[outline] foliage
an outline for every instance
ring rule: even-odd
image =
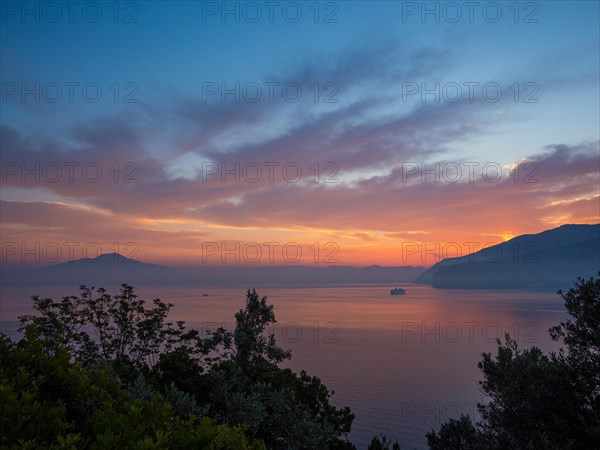
[[[597,363],[600,355],[600,272],[598,277],[587,280],[580,278],[566,294],[559,290],[559,294],[565,302],[565,306],[569,314],[574,320],[568,320],[549,330],[554,340],[562,340],[567,346],[570,352],[579,356],[588,357]]]
[[[42,341],[31,336],[17,344],[0,335],[0,448],[94,449],[117,448],[146,449],[191,448],[253,450],[266,449],[260,441],[248,441],[243,427],[234,428],[216,424],[211,418],[195,416],[189,408],[179,415],[181,393],[177,392],[165,397],[148,387],[141,376],[128,388],[118,378],[108,363],[85,367],[73,362],[65,349],[57,348],[51,356],[44,349]]]
[[[182,321],[175,326],[166,320],[172,304],[163,303],[159,298],[153,300],[153,307],[146,309],[145,302],[135,294],[133,287],[123,284],[118,295],[110,296],[104,288],[80,286],[80,295],[63,297],[62,301],[56,302],[49,298],[32,297],[33,307],[40,315],[25,315],[20,318],[22,333],[27,327],[34,328],[38,338],[44,343],[45,348],[51,351],[61,347],[69,351],[77,361],[86,363],[93,362],[101,359],[137,369],[155,365],[161,353],[172,351],[175,347],[184,347],[189,350],[194,349],[200,356],[207,353],[197,332],[186,332]]]
[[[427,434],[427,439],[430,450],[478,450],[484,448],[488,448],[485,444],[485,437],[481,432],[471,421],[470,417],[462,415],[459,419],[452,419],[448,422],[443,424],[437,433],[433,432]]]
[[[396,442],[393,443],[383,435],[379,437],[373,437],[369,446],[367,450],[401,450],[400,445]]]
[[[338,409],[330,403],[331,393],[318,378],[278,367],[280,363],[291,357],[291,352],[277,346],[274,336],[265,334],[267,327],[276,321],[273,308],[253,290],[247,290],[245,307],[236,313],[236,326],[233,332],[220,328],[204,340],[196,330],[187,330],[183,321],[175,325],[166,321],[171,305],[154,298],[152,307],[148,308],[130,286],[122,285],[119,295],[111,296],[102,288],[81,287],[80,296],[65,297],[60,302],[32,297],[37,314],[20,317],[21,329],[27,337],[15,347],[6,349],[7,357],[34,352],[48,367],[39,368],[40,377],[52,374],[54,389],[42,392],[32,391],[34,405],[42,405],[43,413],[52,415],[46,436],[35,438],[34,445],[54,446],[58,439],[71,439],[75,448],[180,448],[213,448],[208,435],[220,442],[215,448],[260,448],[263,441],[272,449],[356,449],[345,437],[350,431],[354,416],[348,407]],[[11,396],[26,395],[36,375],[23,370],[28,364],[24,358],[18,359],[15,370],[6,376]],[[6,436],[6,444],[15,445],[24,437],[37,436],[33,427]],[[69,371],[69,376],[57,376],[49,369]],[[18,416],[18,405],[13,398],[11,413]],[[17,374],[26,374],[18,386],[10,384],[21,379]],[[56,403],[47,402],[51,394]]]
[[[236,326],[233,332],[220,328],[212,336],[212,345],[220,348],[222,354],[226,355],[226,361],[213,366],[208,378],[212,387],[210,394],[210,414],[233,426],[244,424],[248,426],[249,435],[264,440],[271,449],[305,449],[348,448],[345,440],[340,438],[350,432],[354,416],[348,407],[339,409],[330,404],[331,394],[317,377],[312,377],[303,372],[296,374],[289,370],[277,367],[281,362],[291,357],[290,351],[278,347],[273,334],[265,336],[266,327],[276,322],[273,307],[267,303],[267,297],[260,298],[255,290],[247,290],[245,308],[236,313]]]
[[[600,440],[600,272],[598,278],[587,280],[579,279],[573,288],[566,293],[559,292],[565,302],[566,308],[573,320],[568,320],[549,330],[553,340],[561,341],[567,346],[568,354],[561,352],[554,358],[569,369],[570,386],[571,396],[581,407],[586,417],[586,421],[590,427],[595,426],[595,433],[596,439]]]
[[[490,397],[489,403],[478,405],[482,420],[474,425],[467,416],[444,424],[437,433],[432,430],[427,436],[429,447],[433,449],[475,449],[479,448],[500,449],[510,448],[529,449],[581,449],[600,448],[600,366],[598,357],[600,346],[600,273],[597,278],[579,279],[566,294],[559,292],[565,301],[566,309],[573,319],[549,329],[553,339],[562,340],[566,347],[567,352],[545,354],[536,346],[525,350],[519,349],[516,341],[507,334],[503,344],[498,340],[499,347],[495,357],[486,352],[478,366],[483,372],[484,380],[480,382],[483,392]]]
[[[348,407],[338,409],[329,403],[331,394],[317,377],[312,377],[303,372],[296,374],[290,370],[274,368],[264,372],[254,378],[250,377],[236,362],[229,362],[221,365],[209,374],[214,387],[211,397],[211,409],[209,413],[231,425],[248,424],[250,435],[264,440],[270,448],[312,449],[343,448],[345,440],[338,437],[349,433],[354,416]]]
[[[221,345],[224,353],[243,370],[251,375],[255,376],[265,371],[276,368],[283,361],[291,358],[291,352],[278,347],[273,334],[267,336],[263,335],[266,327],[276,322],[273,307],[267,303],[267,296],[260,298],[254,289],[246,292],[245,308],[240,310],[235,314],[236,326],[232,333],[221,327],[212,334],[212,345]]]

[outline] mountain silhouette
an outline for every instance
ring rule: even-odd
[[[167,277],[171,270],[156,264],[150,264],[126,257],[118,253],[106,253],[94,258],[85,258],[52,265],[44,267],[15,272],[13,280],[9,280],[9,284],[20,284],[24,281],[33,284],[48,284],[53,285],[60,284],[113,285],[124,283],[134,284],[139,283],[146,283],[149,279]]]
[[[6,268],[0,274],[3,284],[13,285],[19,284],[56,285],[70,284],[107,285],[115,286],[124,283],[135,285],[216,285],[239,286],[274,285],[328,285],[377,283],[392,284],[414,281],[415,277],[423,272],[424,268],[409,266],[383,267],[375,265],[366,267],[342,266],[305,266],[299,265],[277,266],[258,266],[250,264],[228,265],[207,265],[183,267],[167,267],[146,263],[115,253],[109,253],[93,258],[85,258],[38,268]]]
[[[569,287],[578,276],[587,277],[594,275],[600,270],[600,224],[594,225],[566,225],[536,234],[521,235],[503,243],[489,247],[461,257],[444,259],[417,277],[416,282],[422,284],[429,284],[436,288],[515,289],[564,289]]]
[[[51,266],[55,269],[66,267],[68,268],[79,267],[93,267],[89,264],[97,264],[96,268],[99,266],[105,267],[115,264],[138,264],[137,267],[154,268],[163,268],[161,265],[144,263],[138,260],[128,258],[118,253],[108,253],[106,254],[102,254],[95,258],[84,258],[76,260],[58,264]]]

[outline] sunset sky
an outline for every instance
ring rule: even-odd
[[[44,2],[29,2],[29,13],[20,2],[3,2],[1,33],[1,220],[2,262],[35,262],[31,252],[41,251],[40,263],[58,262],[115,251],[148,262],[168,265],[233,263],[250,264],[432,265],[444,257],[459,256],[523,233],[536,233],[568,223],[599,223],[600,208],[600,58],[599,2],[544,2],[493,2],[501,11],[474,9],[471,21],[467,6],[458,12],[433,1],[428,4],[439,16],[411,10],[422,2],[336,2],[278,3],[271,12],[263,3],[228,3],[231,12],[223,17],[222,2],[124,2],[116,12],[109,2],[81,2],[79,9],[43,9]]]

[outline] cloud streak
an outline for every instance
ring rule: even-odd
[[[305,243],[317,238],[334,237],[344,246],[347,263],[394,263],[394,242],[446,242],[540,231],[566,222],[598,222],[598,141],[586,142],[577,145],[555,144],[525,151],[518,166],[508,167],[510,162],[476,158],[449,159],[448,155],[458,146],[496,131],[506,116],[506,106],[467,101],[402,104],[397,90],[400,82],[452,67],[452,53],[445,54],[438,48],[396,50],[389,42],[376,49],[365,45],[338,58],[309,60],[270,80],[294,79],[305,85],[317,78],[336,80],[340,87],[340,102],[332,104],[288,103],[279,98],[272,102],[250,103],[204,102],[196,96],[174,95],[174,102],[162,110],[150,105],[140,109],[133,118],[118,114],[73,124],[68,133],[57,136],[23,131],[13,126],[1,125],[3,237],[25,241],[76,236],[77,240],[95,239],[142,242],[148,257],[193,259],[185,244],[209,239],[268,239],[268,234]]]

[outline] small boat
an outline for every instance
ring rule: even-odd
[[[403,295],[407,292],[406,291],[405,289],[396,287],[397,288],[392,289],[390,292],[391,295]]]
[[[209,295],[210,294],[205,294],[207,293],[201,295],[204,297],[208,297]]]

